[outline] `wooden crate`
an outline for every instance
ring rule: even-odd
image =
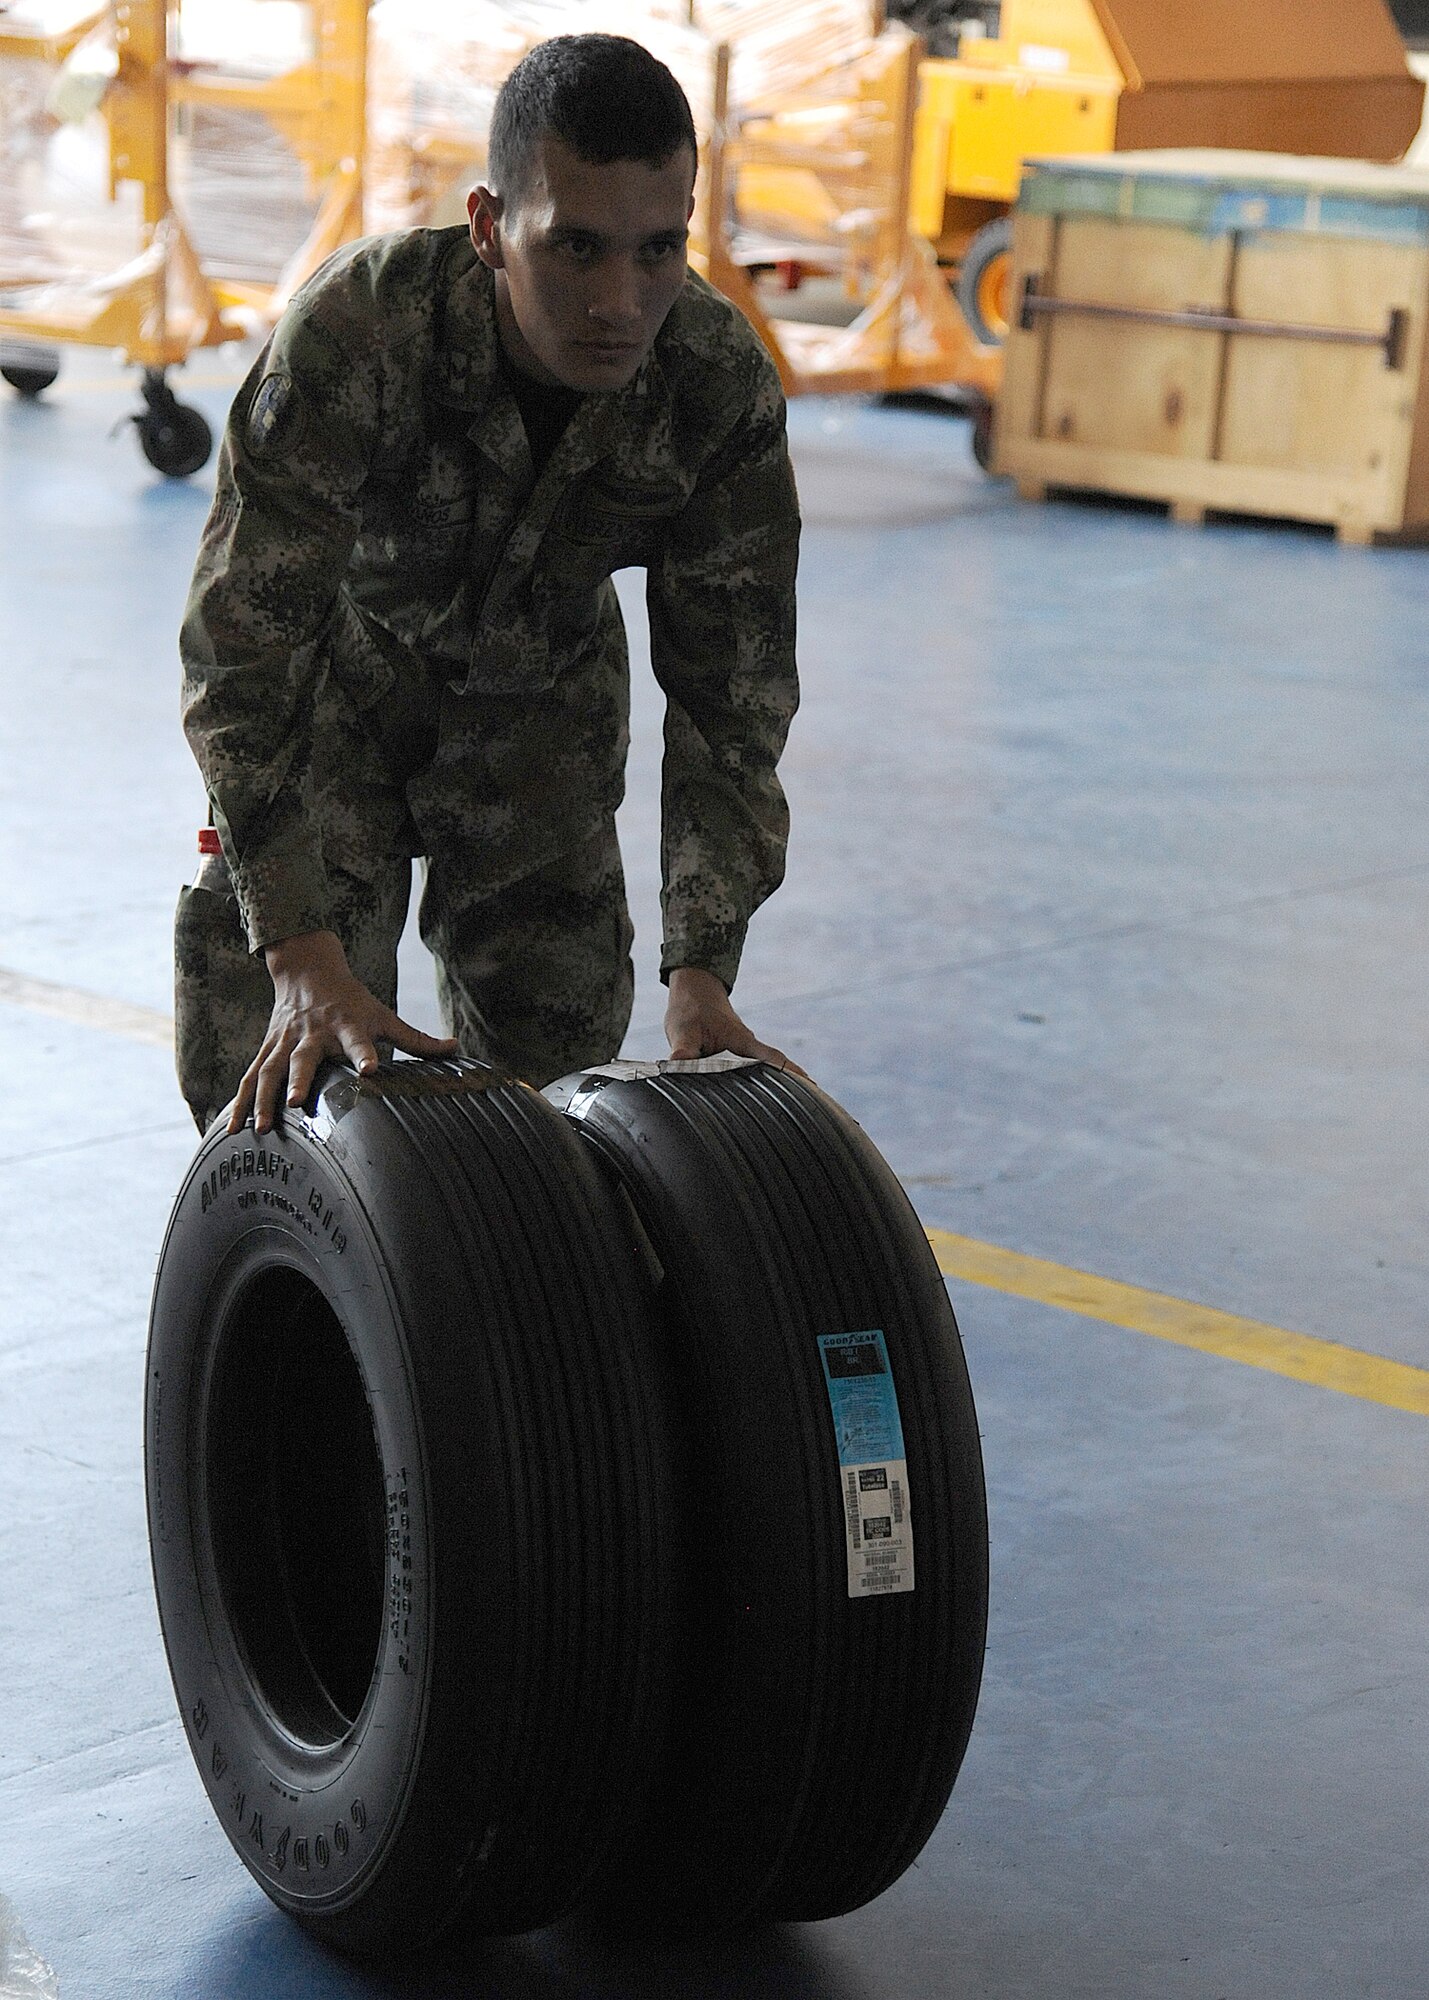
[[[1262,154],[1166,151],[1034,163],[1024,184],[1014,226],[1014,311],[996,427],[994,465],[1034,498],[1051,486],[1090,488],[1166,501],[1180,519],[1220,510],[1329,522],[1346,542],[1429,531],[1429,434],[1425,326],[1429,303],[1429,174],[1354,162]]]

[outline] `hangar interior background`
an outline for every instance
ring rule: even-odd
[[[1022,1293],[950,1275],[982,1424],[991,1511],[993,1614],[980,1716],[951,1806],[919,1865],[881,1900],[837,1922],[655,1951],[568,1926],[429,1965],[360,1971],[324,1955],[264,1901],[209,1816],[175,1716],[149,1581],[141,1473],[144,1316],[165,1217],[196,1137],[172,1079],[169,930],[204,798],[177,724],[175,631],[214,472],[163,480],[123,436],[133,384],[106,356],[77,350],[43,399],[0,401],[0,881],[0,1188],[0,1888],[66,1995],[101,2000],[734,1996],[848,2000],[1420,2000],[1429,1956],[1425,1624],[1426,1153],[1426,669],[1422,548],[1343,548],[1325,530],[1238,517],[1184,530],[1146,503],[1066,496],[1033,506],[976,467],[964,418],[844,396],[796,400],[789,425],[806,522],[800,590],[804,702],[785,765],[794,823],[789,882],[755,921],[738,1003],[865,1125],[933,1232],[1041,1261]],[[658,1053],[657,695],[642,661],[640,577],[623,574],[638,693],[623,841],[637,927],[638,993],[627,1053]],[[1171,1302],[1152,1332],[1055,1303],[1072,1272]],[[230,350],[191,362],[184,391],[218,429],[246,358]],[[1276,1365],[1274,1341],[1197,1335],[1196,1307],[1312,1342],[1299,1380]],[[435,997],[419,943],[406,941],[403,1002],[435,1027]],[[1347,1379],[1335,1343],[1371,1359]]]

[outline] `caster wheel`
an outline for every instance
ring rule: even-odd
[[[42,346],[10,345],[0,350],[0,377],[23,397],[29,399],[37,397],[57,380],[60,372],[59,356],[56,350]]]
[[[994,409],[992,404],[984,402],[978,405],[973,415],[971,446],[975,462],[984,473],[991,473],[993,469],[994,425]]]
[[[212,432],[206,420],[198,410],[170,398],[166,407],[152,406],[136,419],[142,451],[150,463],[165,476],[179,478],[188,476],[200,470],[207,462],[212,450]]]

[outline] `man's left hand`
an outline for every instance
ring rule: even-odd
[[[760,1041],[734,1011],[728,993],[720,979],[704,969],[685,967],[671,970],[668,986],[669,997],[664,1025],[673,1060],[690,1060],[726,1052],[760,1060],[808,1080],[806,1072],[778,1049]]]

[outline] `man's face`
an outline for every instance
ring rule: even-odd
[[[660,167],[633,160],[596,165],[583,160],[549,133],[539,141],[527,188],[514,210],[485,188],[474,190],[468,201],[473,243],[480,258],[497,273],[497,320],[510,357],[525,373],[584,392],[619,391],[634,377],[687,277],[687,227],[693,207],[694,158],[684,146]]]

